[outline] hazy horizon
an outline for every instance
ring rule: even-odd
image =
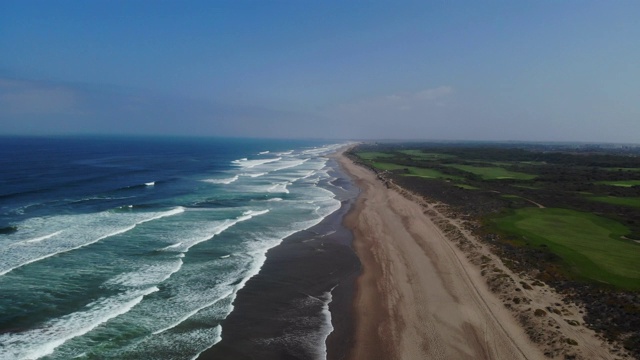
[[[337,2],[257,1],[217,2],[125,1],[59,2],[35,1],[7,1],[0,3],[0,135],[162,135],[230,137],[419,140],[639,143],[640,127],[640,48],[636,44],[640,31],[635,19],[640,11],[640,2],[552,1],[483,4],[470,1],[439,3],[405,2]]]

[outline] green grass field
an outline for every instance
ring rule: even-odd
[[[601,181],[597,182],[597,184],[610,185],[612,186],[625,187],[640,186],[640,180],[621,180],[619,181]]]
[[[529,189],[534,190],[538,190],[542,188],[540,187],[524,185],[511,185],[511,186],[519,188]]]
[[[436,170],[431,169],[414,167],[396,164],[390,163],[379,162],[375,162],[371,164],[376,168],[382,170],[386,170],[390,171],[395,170],[402,170],[407,169],[408,173],[405,175],[412,176],[416,176],[428,178],[440,179],[449,178],[453,178]]]
[[[592,196],[587,198],[594,201],[607,203],[611,204],[624,206],[635,207],[640,208],[640,197],[625,197],[603,196]]]
[[[527,241],[532,246],[546,245],[549,250],[561,257],[568,270],[577,277],[605,283],[624,289],[635,290],[640,290],[640,244],[620,238],[629,234],[630,230],[623,225],[615,221],[588,213],[571,210],[554,208],[522,208],[509,215],[493,220],[499,229],[511,234],[518,235]]]
[[[536,178],[536,175],[510,171],[506,169],[499,167],[483,167],[467,165],[457,164],[453,164],[449,165],[446,165],[454,168],[481,176],[485,180],[513,179],[524,180],[530,180]]]
[[[438,160],[451,158],[455,158],[456,156],[454,155],[437,153],[429,152],[423,152],[420,150],[401,150],[399,152],[412,157],[417,158],[431,160]]]
[[[373,160],[379,158],[387,158],[395,156],[393,155],[388,153],[378,152],[357,152],[356,155],[362,159],[365,160]]]

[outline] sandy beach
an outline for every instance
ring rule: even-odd
[[[356,282],[353,309],[355,321],[354,345],[349,355],[349,359],[520,359],[571,358],[615,358],[602,348],[602,341],[596,338],[589,329],[567,326],[565,319],[545,315],[544,319],[537,319],[531,315],[536,306],[561,301],[548,289],[516,290],[518,278],[502,266],[504,270],[515,285],[503,289],[503,293],[490,290],[480,266],[471,262],[470,256],[454,244],[433,221],[432,213],[420,204],[387,187],[373,172],[355,164],[342,154],[338,159],[362,191],[353,208],[346,218],[344,224],[354,232],[354,248],[362,263],[362,273]],[[505,304],[515,293],[528,297],[527,307],[508,308]],[[578,340],[579,346],[567,345],[564,340],[570,336]],[[522,325],[523,319],[529,319],[527,332]],[[482,249],[481,245],[473,244],[474,249]],[[538,336],[536,343],[530,340]],[[487,251],[485,258],[492,257]]]
[[[351,247],[352,233],[342,226],[343,219],[352,206],[358,191],[343,171],[331,172],[337,179],[333,182],[343,190],[341,208],[324,219],[319,224],[284,239],[282,243],[268,251],[266,260],[259,273],[249,280],[238,293],[234,303],[234,310],[222,323],[222,340],[199,356],[199,360],[218,359],[325,359],[342,359],[352,345],[353,324],[351,309],[355,279],[360,271],[360,264]],[[329,291],[332,296],[329,306],[332,328],[325,342],[319,328],[327,325],[320,314],[322,302]]]

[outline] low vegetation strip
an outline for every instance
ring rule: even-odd
[[[504,168],[500,167],[485,167],[468,165],[458,164],[451,164],[446,166],[448,166],[464,171],[475,174],[481,177],[485,180],[511,179],[524,180],[530,180],[536,178],[536,175],[529,174],[518,172],[510,171]]]
[[[438,179],[447,178],[452,178],[451,176],[443,174],[437,170],[425,168],[413,167],[390,163],[375,162],[371,164],[376,168],[380,170],[385,170],[390,171],[399,170],[406,171],[406,173],[402,175],[416,176],[430,178]]]
[[[424,152],[420,150],[401,150],[400,153],[416,158],[430,160],[437,160],[455,158],[455,155],[439,153],[431,152]]]
[[[358,152],[357,155],[364,160],[373,160],[379,158],[386,158],[393,157],[393,155],[388,153],[378,152]]]
[[[577,277],[608,284],[621,288],[631,290],[640,290],[640,267],[637,262],[640,257],[640,245],[622,238],[631,231],[618,222],[588,213],[565,209],[553,208],[522,208],[516,210],[511,214],[494,220],[498,227],[505,232],[518,236],[524,240],[531,246],[538,246],[545,247],[561,258],[567,270]]]
[[[632,207],[640,208],[640,197],[626,197],[604,196],[592,196],[587,198],[591,200],[616,205]]]
[[[618,181],[600,181],[596,183],[598,184],[607,185],[621,187],[625,187],[640,186],[640,180],[620,180]]]

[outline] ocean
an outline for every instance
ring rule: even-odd
[[[286,237],[312,227],[340,208],[344,190],[335,180],[336,163],[324,156],[346,144],[329,142],[240,139],[63,137],[57,138],[4,137],[0,141],[0,359],[193,359],[224,337],[223,320],[234,310],[233,303],[237,293],[264,265],[267,251],[281,243]],[[328,306],[332,296],[330,291],[316,298],[317,320],[307,339],[314,339],[315,357],[324,359],[325,341],[332,328]]]

